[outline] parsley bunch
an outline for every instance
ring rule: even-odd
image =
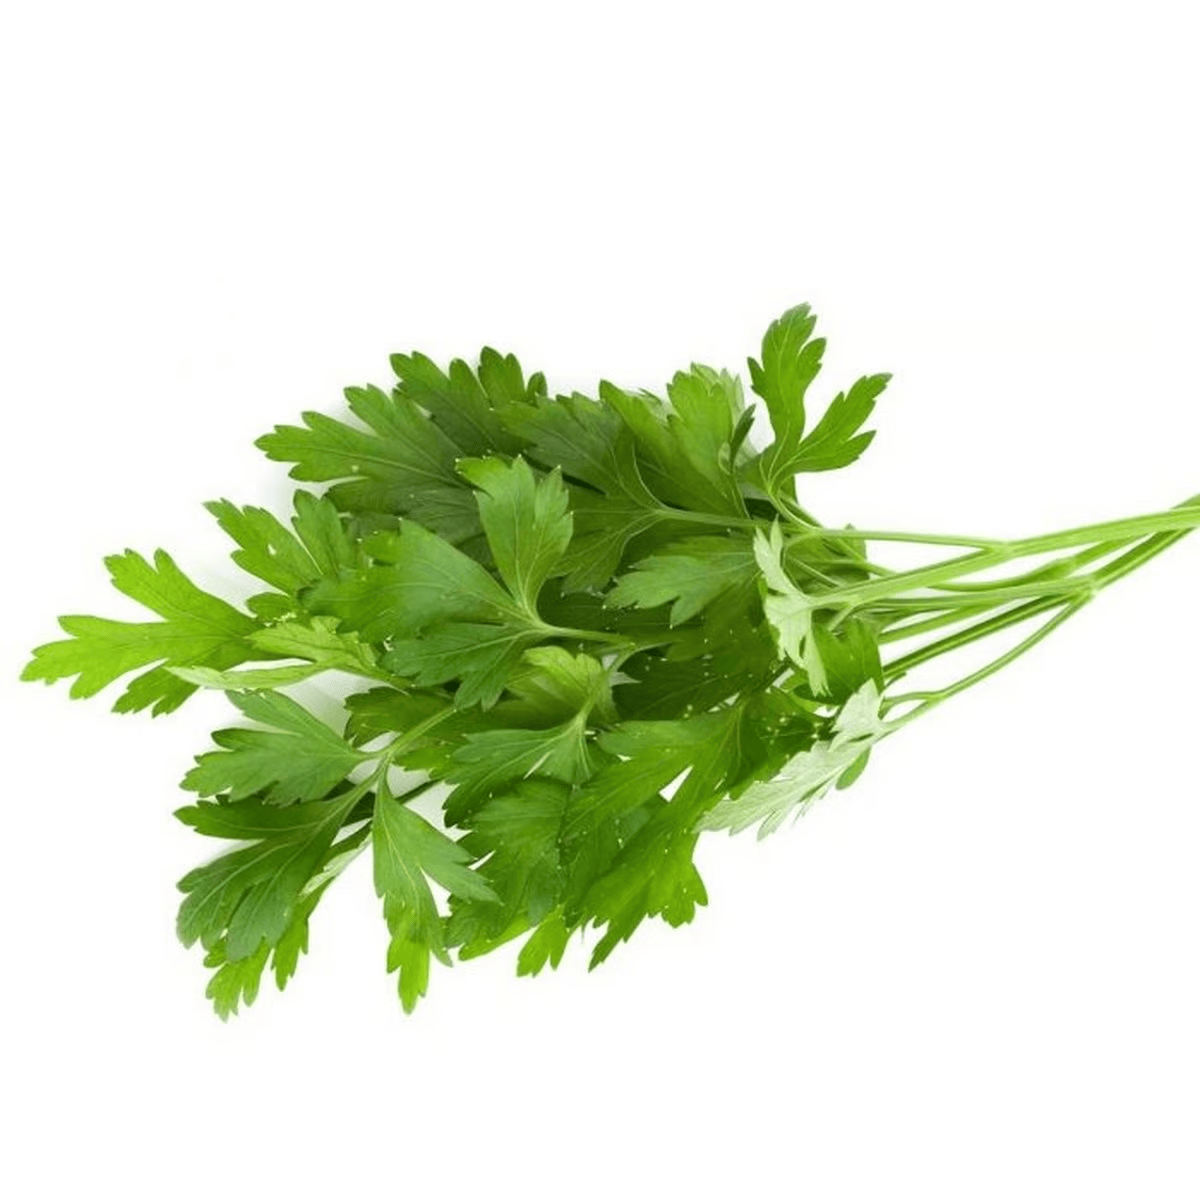
[[[557,965],[572,934],[595,926],[594,967],[649,916],[683,924],[707,898],[692,855],[705,830],[775,829],[827,791],[855,780],[877,742],[1023,653],[1105,587],[1200,525],[1200,496],[1175,510],[1015,541],[824,527],[800,505],[796,476],[851,465],[874,437],[863,429],[889,376],[868,375],[835,396],[813,424],[806,404],[825,349],[808,306],[797,306],[771,325],[748,372],[774,436],[761,452],[748,439],[754,415],[736,375],[697,365],[674,375],[663,397],[602,382],[596,395],[551,395],[541,374],[526,377],[516,359],[485,348],[475,368],[458,359],[444,371],[422,354],[394,355],[395,386],[347,389],[351,422],[305,412],[302,425],[277,427],[257,444],[315,490],[297,490],[290,519],[221,499],[207,507],[234,544],[233,560],[264,586],[240,608],[197,587],[165,551],[109,557],[112,584],[158,617],[138,624],[82,615],[60,619],[67,638],[37,648],[24,679],[72,679],[71,696],[88,697],[135,671],[114,708],[169,713],[201,688],[222,689],[244,722],[216,732],[181,784],[197,797],[176,815],[200,834],[235,845],[180,880],[179,938],[202,945],[213,973],[207,992],[222,1017],[254,999],[268,966],[282,989],[308,945],[308,922],[325,891],[359,853],[369,852],[390,938],[387,955],[406,1011],[426,992],[431,959],[472,958],[520,937],[519,975]],[[911,668],[1027,621],[1033,631],[985,665],[935,691],[899,690]],[[341,729],[319,720],[285,689],[327,671],[356,679]],[[867,555],[868,543],[921,542],[946,558],[894,572]],[[427,793],[442,800],[437,824],[411,805]]]

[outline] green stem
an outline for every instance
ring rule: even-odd
[[[936,657],[1051,610],[1064,602],[1061,597],[1047,596],[1029,601],[911,652],[887,665],[885,671],[889,682],[899,679],[910,670]],[[1153,535],[1141,541],[1119,557],[1090,575],[1091,585],[1087,597],[1079,599],[1080,604],[1099,591],[1143,565],[1186,536],[1187,529]]]
[[[1070,573],[1095,560],[1107,557],[1129,545],[1128,541],[1102,543],[1074,555],[1066,556],[1033,571],[994,583],[947,583],[940,588],[954,592],[954,604],[938,614],[924,620],[894,625],[880,631],[876,638],[881,644],[906,639],[978,616],[1006,602],[1000,595],[1001,586],[1009,583],[1030,582],[1046,576],[1068,578]],[[895,598],[884,603],[928,611],[934,606],[920,598]],[[942,609],[950,597],[937,597],[936,608]],[[1009,595],[1008,600],[1019,598]]]
[[[932,614],[926,619],[882,630],[877,639],[882,643],[907,638],[972,618],[1023,599],[1048,598],[1057,602],[1081,591],[1093,591],[1097,586],[1092,575],[1075,575],[1078,568],[1094,560],[1109,556],[1129,542],[1111,542],[1098,545],[1080,553],[1063,557],[1030,572],[985,584],[971,583],[941,585],[948,594],[933,596],[895,596],[863,606],[884,620],[898,616],[902,618],[908,611]],[[836,628],[852,611],[843,607],[830,623],[830,628]]]
[[[710,513],[661,506],[656,510],[647,510],[656,513],[663,519],[695,524],[714,525],[725,528],[739,528],[762,529],[766,523],[763,519],[748,517]]]
[[[908,653],[885,666],[885,675],[889,682],[899,679],[916,667],[935,658],[1057,607],[1064,602],[1056,596],[1031,601],[996,615]]]
[[[539,622],[539,628],[545,637],[598,642],[622,648],[627,648],[634,644],[630,638],[621,635],[598,630],[593,630],[580,628],[564,627]]]
[[[1032,648],[1083,607],[1091,596],[1084,596],[1071,601],[1030,635],[1013,647],[977,670],[946,687],[935,691],[910,693],[890,698],[889,706],[912,700],[924,700],[917,708],[896,720],[895,725],[899,727],[923,715],[942,702],[989,677]]]
[[[890,597],[862,607],[875,611],[893,609],[925,612],[962,607],[975,608],[986,602],[990,608],[1021,599],[1026,599],[1049,595],[1062,595],[1090,588],[1091,575],[1076,575],[1062,578],[1048,579],[1041,583],[1030,583],[1013,586],[998,586],[974,591],[970,593],[912,597],[904,596]]]
[[[949,582],[938,586],[938,590],[966,593],[985,592],[995,587],[1021,584],[1056,577],[1061,578],[1074,573],[1081,567],[1108,556],[1128,546],[1134,539],[1123,539],[1118,541],[1103,542],[1071,555],[1065,555],[1022,574],[984,582],[970,581]]]
[[[398,736],[377,752],[380,762],[372,779],[377,780],[386,776],[387,771],[393,764],[394,758],[399,751],[416,741],[427,732],[455,713],[454,707],[450,706],[432,714]]]
[[[920,587],[930,587],[1019,558],[1097,542],[1121,541],[1171,532],[1188,532],[1200,524],[1200,498],[1194,498],[1185,505],[1172,510],[1111,522],[1095,524],[1000,544],[996,549],[980,550],[932,565],[897,574],[887,578],[852,585],[816,596],[820,606],[858,606]]]
[[[903,640],[978,616],[989,611],[994,606],[985,602],[976,602],[973,606],[955,608],[924,620],[895,625],[880,631],[876,639],[882,644],[899,640]]]
[[[999,539],[953,535],[923,534],[899,531],[872,530],[868,529],[834,530],[823,527],[806,527],[789,532],[789,541],[804,540],[851,536],[867,541],[877,541],[950,546],[966,546],[986,550],[1001,548],[1009,544]]]

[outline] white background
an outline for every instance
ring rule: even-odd
[[[1195,765],[1200,541],[1185,543],[1103,597],[1020,664],[886,744],[861,782],[767,842],[712,837],[701,852],[712,904],[689,929],[646,928],[594,975],[576,944],[556,976],[515,980],[512,953],[438,973],[418,1014],[403,1018],[383,964],[386,934],[362,859],[325,900],[297,979],[224,1027],[208,1011],[199,956],[174,942],[175,879],[212,848],[173,820],[178,778],[228,710],[210,695],[159,721],[14,681],[31,645],[53,638],[57,612],[130,613],[106,585],[102,554],[164,545],[203,583],[241,588],[202,500],[283,503],[282,469],[259,460],[251,439],[306,407],[337,411],[343,384],[387,380],[390,350],[471,355],[485,342],[516,351],[561,390],[607,377],[653,388],[690,359],[741,368],[768,321],[794,302],[812,301],[830,338],[826,392],[863,371],[894,371],[870,452],[853,472],[812,481],[810,504],[832,521],[1013,536],[1169,506],[1200,489],[1195,35],[1188,3],[884,4],[84,4],[7,4],[0,28],[5,539],[2,1076],[0,1190],[17,1198],[349,1195],[957,1197],[1193,1197],[1200,1193],[1199,815]]]

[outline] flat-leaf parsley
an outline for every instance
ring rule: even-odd
[[[155,615],[138,624],[88,616],[61,617],[67,638],[37,648],[23,678],[72,681],[72,696],[90,696],[130,674],[115,709],[171,712],[200,688],[222,689],[244,722],[216,732],[181,784],[197,798],[176,815],[202,835],[236,845],[180,880],[179,938],[202,945],[213,973],[207,992],[222,1018],[254,999],[268,967],[282,989],[308,946],[308,923],[325,890],[358,854],[370,854],[404,1009],[426,992],[431,961],[474,957],[520,937],[519,974],[558,964],[570,936],[590,926],[602,931],[591,956],[595,966],[648,917],[687,923],[707,897],[692,857],[702,831],[773,830],[831,789],[854,782],[880,740],[1023,653],[1107,586],[1200,525],[1200,496],[1173,510],[1014,541],[823,526],[799,504],[796,476],[850,466],[874,438],[865,426],[890,377],[870,374],[836,395],[814,423],[809,410],[825,344],[806,305],[772,323],[748,372],[774,437],[761,451],[749,440],[754,414],[737,376],[696,364],[676,374],[661,396],[601,382],[596,395],[551,395],[541,374],[526,377],[516,359],[485,348],[475,367],[457,359],[444,371],[420,353],[393,355],[394,386],[348,388],[349,420],[312,413],[259,439],[266,454],[324,492],[297,490],[290,518],[220,500],[207,507],[234,544],[232,560],[264,586],[240,608],[197,587],[162,549],[149,560],[131,550],[106,560],[114,586]],[[911,669],[970,643],[1028,625],[1030,630],[981,667],[935,690],[901,691]],[[342,729],[327,724],[282,690],[327,671],[355,679]],[[869,543],[922,543],[945,557],[902,571],[876,564]],[[440,829],[408,803],[431,790],[443,801]]]

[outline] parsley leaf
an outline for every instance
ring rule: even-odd
[[[282,808],[253,799],[239,806],[204,804],[178,811],[179,818],[209,836],[252,838],[250,843],[184,875],[177,886],[186,894],[177,921],[178,935],[186,947],[198,940],[208,949],[221,945],[224,961],[237,961],[258,953],[262,945],[275,948],[289,931],[308,883],[321,868],[343,823],[361,799],[364,789],[359,787],[328,801],[318,801]]]
[[[807,304],[791,309],[770,326],[763,340],[761,361],[749,360],[753,388],[766,402],[776,439],[755,462],[757,478],[770,496],[795,498],[794,477],[797,473],[833,470],[853,463],[873,440],[874,432],[859,432],[891,377],[884,373],[861,378],[847,391],[836,396],[812,431],[805,436],[807,391],[820,370],[826,340],[812,337],[816,320]]]
[[[171,665],[207,665],[222,670],[250,657],[246,637],[258,627],[255,621],[229,604],[197,588],[165,551],[157,550],[152,563],[132,550],[105,559],[114,587],[163,618],[159,622],[133,623],[88,616],[63,616],[58,623],[71,638],[37,647],[21,678],[50,682],[73,676],[72,697],[93,696],[121,676],[152,663]],[[156,706],[156,712],[174,708],[196,689],[169,675],[159,675],[147,686],[148,675],[130,685],[126,708]]]
[[[681,457],[692,469],[697,482],[693,485],[692,494],[700,511],[744,516],[746,511],[745,501],[733,472],[733,444],[735,428],[744,408],[741,383],[727,372],[693,364],[689,371],[676,373],[666,390],[673,409],[666,419],[679,453],[671,456],[676,462]]]
[[[759,459],[759,473],[768,495],[778,495],[781,490],[794,496],[793,472],[789,465],[803,441],[806,421],[805,401],[808,389],[820,370],[826,340],[812,337],[817,318],[805,303],[791,309],[771,324],[763,338],[760,361],[748,361],[753,390],[766,402],[775,440]]]
[[[514,781],[534,774],[567,782],[577,782],[587,778],[594,769],[596,754],[587,736],[586,711],[582,711],[571,718],[547,729],[494,729],[468,734],[463,745],[453,753],[451,767],[446,777],[456,785],[446,802],[447,818],[457,825],[474,811],[481,802]]]
[[[335,481],[326,494],[339,511],[354,513],[393,513],[407,515],[421,508],[424,519],[453,540],[463,540],[478,529],[471,503],[454,470],[460,448],[403,393],[389,395],[377,387],[347,388],[345,394],[350,410],[370,432],[312,411],[302,414],[303,426],[279,426],[256,443],[272,460],[294,463],[289,475],[301,481]]]
[[[430,687],[456,680],[455,703],[461,707],[469,707],[477,703],[488,709],[495,703],[528,647],[539,641],[543,635],[540,629],[512,623],[487,624],[468,622],[452,622],[436,626],[422,636],[394,641],[384,657],[384,665],[398,676],[407,678],[417,687]]]
[[[478,501],[482,523],[495,566],[514,598],[530,618],[538,621],[537,600],[542,587],[558,564],[572,537],[572,518],[568,508],[568,497],[557,470],[537,481],[525,460],[517,458],[510,465],[494,457],[459,462],[459,471],[480,490]]]
[[[491,348],[483,348],[477,376],[462,359],[455,359],[445,373],[427,356],[419,353],[391,355],[391,364],[401,382],[403,392],[430,415],[464,455],[479,455],[499,451],[510,453],[519,448],[519,440],[507,429],[502,412],[510,405],[535,402],[545,391],[544,379],[537,373],[526,382],[517,359],[513,355],[503,356]]]
[[[783,567],[784,548],[779,525],[774,523],[769,536],[757,533],[754,546],[755,558],[762,572],[767,591],[764,603],[764,612],[776,636],[782,655],[805,670],[814,694],[823,696],[829,692],[828,674],[814,627],[815,599],[802,591],[789,577]]]
[[[509,677],[507,689],[536,716],[553,721],[584,710],[604,724],[615,722],[617,716],[612,694],[613,673],[591,654],[573,654],[559,646],[547,645],[528,650],[524,655],[526,669]]]
[[[891,731],[880,715],[880,693],[874,681],[870,680],[845,702],[834,721],[830,737],[803,751],[787,762],[775,778],[753,783],[735,799],[724,799],[702,820],[702,828],[740,831],[760,821],[760,838],[778,829],[789,814],[798,814],[852,770],[861,769],[872,746]]]
[[[846,393],[838,393],[812,432],[802,441],[788,461],[788,469],[795,473],[833,470],[849,465],[858,458],[874,438],[874,432],[858,432],[873,411],[877,397],[881,394],[890,378],[886,373],[860,378]]]
[[[611,605],[650,608],[672,603],[669,619],[671,625],[682,624],[701,611],[722,593],[755,577],[755,554],[749,539],[705,536],[684,539],[667,545],[653,555],[634,564],[633,570],[619,577],[606,599]]]
[[[304,601],[311,612],[338,617],[343,629],[359,633],[369,643],[383,642],[392,637],[416,633],[428,626],[451,618],[524,622],[527,615],[482,565],[437,535],[408,520],[399,532],[375,540],[373,549],[380,561],[338,581],[324,580],[306,591]]]
[[[232,801],[259,794],[268,802],[283,805],[324,797],[368,756],[352,747],[341,736],[289,697],[273,691],[229,692],[229,700],[246,716],[269,729],[227,729],[214,733],[213,740],[222,749],[198,756],[195,767],[185,776],[182,786],[203,796],[227,795]]]
[[[467,898],[452,904],[450,934],[456,945],[489,945],[516,924],[522,929],[535,926],[548,916],[560,899],[567,876],[560,845],[562,821],[570,795],[569,785],[539,776],[517,782],[511,788],[486,801],[467,821],[469,831],[459,844],[483,862],[479,869],[496,891],[498,903],[483,903]]]
[[[384,903],[384,913],[391,936],[388,952],[388,970],[399,970],[399,991],[404,1010],[410,1012],[427,989],[431,954],[449,965],[445,944],[444,919],[439,913],[429,883],[430,878],[454,896],[486,901],[497,897],[486,882],[466,865],[472,859],[468,851],[435,828],[392,795],[383,784],[378,790],[372,827],[375,888]]]
[[[295,510],[291,530],[267,510],[251,506],[240,508],[225,499],[206,505],[221,527],[239,546],[230,556],[239,567],[295,601],[302,589],[326,577],[337,578],[342,571],[351,571],[361,563],[361,551],[345,527],[333,502],[299,490],[295,496]],[[293,605],[273,603],[273,598],[261,596],[250,599],[250,608],[263,616],[274,617],[293,611]]]
[[[514,414],[513,425],[528,443],[526,453],[548,469],[557,468],[574,483],[588,486],[572,493],[571,504],[576,535],[564,565],[569,589],[600,587],[612,577],[630,541],[672,516],[655,495],[646,487],[633,436],[612,407],[577,393],[542,400],[536,407]]]

